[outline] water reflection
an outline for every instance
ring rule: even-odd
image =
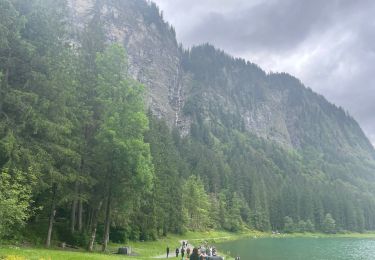
[[[239,254],[243,260],[358,260],[375,260],[375,239],[338,238],[263,238],[259,239],[246,239],[237,241],[227,242],[217,246],[223,251],[230,251],[233,256]]]

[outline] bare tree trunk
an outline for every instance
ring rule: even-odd
[[[95,224],[91,233],[91,235],[89,243],[88,249],[91,253],[93,251],[95,239],[96,237],[97,225],[97,221],[95,221]]]
[[[109,187],[108,195],[107,199],[105,217],[105,224],[103,236],[103,240],[102,251],[106,251],[109,240],[110,224],[110,219],[111,201],[111,188]]]
[[[52,199],[50,215],[49,220],[49,225],[48,230],[46,243],[46,247],[50,247],[51,243],[51,239],[53,228],[54,219],[56,212],[55,207],[56,203],[56,199],[57,185],[55,182],[52,187]]]
[[[4,84],[5,88],[8,87],[9,75],[9,64],[11,56],[11,51],[9,51],[8,56],[8,58],[6,64],[6,68],[5,73],[1,79],[0,77],[0,100],[1,98],[0,107],[0,115],[4,114],[3,113],[3,90],[2,88]]]
[[[87,217],[86,230],[87,228],[88,232],[92,232],[91,231],[93,225],[93,221],[94,211],[95,211],[91,206],[88,210]]]
[[[82,199],[79,199],[78,212],[78,231],[81,232],[82,232],[83,221],[82,217],[83,219],[83,206]]]
[[[83,214],[83,210],[82,191],[82,184],[78,184],[78,181],[77,184],[77,194],[80,196],[77,196],[78,202],[78,231],[81,232],[82,232],[82,228],[83,220],[82,222]],[[80,168],[80,172],[81,176],[84,176],[84,167],[85,163],[84,156],[83,156],[81,157]],[[85,127],[84,134],[85,141],[87,138],[87,127]],[[83,154],[84,155],[84,151]]]
[[[78,187],[78,181],[75,182],[74,192],[74,196],[72,204],[71,215],[71,227],[70,227],[72,234],[75,230],[76,222],[76,211],[77,205]]]
[[[92,218],[91,216],[92,227],[90,239],[89,243],[88,248],[89,251],[93,251],[97,228],[98,216],[101,208],[102,202],[102,200],[99,204],[98,208],[95,211],[93,208],[92,213]]]

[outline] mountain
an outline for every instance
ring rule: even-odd
[[[338,232],[375,230],[375,151],[358,124],[348,113],[306,87],[296,78],[285,73],[267,73],[251,62],[231,56],[209,44],[204,44],[187,49],[177,43],[175,29],[165,21],[158,7],[152,2],[141,0],[49,0],[42,1],[0,0],[0,5],[4,18],[0,20],[0,87],[0,197],[7,199],[7,203],[0,204],[0,212],[9,212],[4,221],[0,221],[0,239],[26,225],[27,234],[41,237],[38,231],[48,228],[47,246],[52,238],[92,249],[95,241],[102,242],[104,251],[109,240],[122,243],[127,239],[138,240],[155,239],[170,232],[181,233],[190,230],[223,229],[233,231],[249,228],[265,231],[269,230]]]
[[[154,116],[167,122],[170,128],[177,128],[182,136],[189,136],[212,152],[229,164],[233,186],[244,186],[239,180],[253,177],[263,183],[277,185],[278,176],[271,175],[279,171],[290,184],[286,186],[298,186],[301,176],[323,185],[320,190],[315,187],[310,191],[323,194],[334,186],[335,191],[350,190],[353,204],[358,204],[358,193],[366,197],[374,192],[375,170],[375,150],[356,121],[344,110],[330,103],[322,96],[305,87],[301,81],[286,73],[266,73],[255,64],[239,58],[235,58],[209,44],[205,44],[186,49],[177,43],[174,28],[164,20],[158,7],[152,2],[140,0],[115,1],[71,0],[72,13],[81,28],[94,17],[88,15],[93,7],[100,11],[100,19],[105,28],[107,42],[121,42],[127,51],[129,59],[129,72],[137,80],[143,83],[147,89],[147,104]],[[242,163],[253,160],[257,165],[250,175],[254,165],[248,166],[236,175],[236,170],[239,157],[244,157]],[[251,203],[255,203],[249,188],[240,188]],[[328,202],[323,212],[331,212],[337,219],[340,213],[334,213],[335,209],[330,210]],[[212,178],[206,169],[198,174],[203,178]],[[301,219],[299,213],[284,213],[296,220]],[[331,194],[322,196],[323,205],[328,198],[336,195]],[[218,191],[206,184],[206,188],[209,192]],[[300,200],[303,194],[294,194],[296,200]],[[250,186],[258,185],[257,181],[250,180]],[[237,148],[238,158],[232,158]],[[283,224],[270,223],[278,228]],[[240,145],[234,144],[240,140],[245,143]],[[281,199],[280,198],[264,199],[269,201]],[[251,205],[254,211],[257,205]]]
[[[95,3],[101,3],[101,18],[104,22],[108,41],[121,42],[126,49],[129,57],[129,73],[147,87],[147,103],[155,115],[166,120],[170,126],[177,126],[185,136],[189,130],[190,124],[198,118],[217,124],[254,134],[259,137],[275,142],[282,146],[300,151],[313,150],[330,160],[334,160],[334,155],[341,159],[352,157],[361,160],[374,160],[375,154],[374,149],[356,121],[345,111],[330,103],[322,96],[305,87],[301,81],[285,73],[266,73],[256,65],[242,59],[232,57],[208,44],[194,47],[190,50],[185,50],[177,44],[174,28],[164,21],[157,6],[152,2],[135,0],[115,1],[71,0],[70,4],[78,23],[83,24],[92,18],[88,13]],[[230,118],[231,123],[223,122],[224,118]]]

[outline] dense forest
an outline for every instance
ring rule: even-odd
[[[235,232],[245,229],[288,232],[334,232],[375,230],[375,174],[374,151],[356,123],[345,111],[327,103],[324,98],[303,87],[299,81],[287,74],[267,74],[253,64],[231,57],[209,45],[204,45],[181,51],[183,69],[191,74],[190,94],[183,107],[184,116],[191,118],[189,133],[182,136],[177,126],[173,127],[164,119],[156,116],[146,106],[144,100],[147,89],[129,75],[126,51],[122,45],[108,40],[105,33],[105,26],[100,19],[100,0],[90,11],[93,18],[79,33],[75,31],[68,16],[68,6],[64,0],[0,0],[0,240],[25,240],[48,245],[62,241],[92,250],[95,243],[100,243],[105,251],[109,241],[122,242],[129,240],[152,240],[170,233],[183,233],[189,230],[223,229]],[[272,139],[264,138],[250,131],[240,116],[241,111],[224,106],[228,101],[255,109],[256,100],[267,99],[265,93],[284,87],[293,94],[286,101],[290,110],[298,111],[298,141],[291,141],[292,145],[283,145]],[[156,26],[165,26],[156,4],[141,3],[150,22],[161,20]],[[332,138],[342,134],[353,143],[338,145]],[[222,67],[234,69],[229,79]],[[174,29],[168,26],[167,32],[174,34]],[[318,108],[311,100],[322,105]],[[229,80],[233,88],[227,88]]]

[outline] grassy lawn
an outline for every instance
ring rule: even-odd
[[[40,249],[34,248],[19,248],[19,249],[12,247],[7,248],[0,248],[0,259],[13,260],[57,260],[69,260],[90,259],[94,260],[111,259],[124,259],[124,257],[113,255],[107,255],[95,253],[77,252],[71,252],[55,250]],[[135,258],[138,259],[149,259],[147,258]]]
[[[97,252],[93,253],[74,251],[76,252],[58,249],[30,248],[11,246],[4,246],[0,247],[0,259],[13,260],[70,260],[87,259],[98,260],[107,259],[111,260],[122,259],[146,260],[153,259],[158,256],[165,255],[166,247],[169,246],[170,250],[170,256],[173,256],[175,248],[179,246],[181,240],[188,240],[190,244],[199,245],[205,241],[212,244],[228,240],[234,240],[245,236],[249,236],[249,232],[236,234],[222,231],[212,231],[208,232],[189,232],[182,236],[173,235],[151,242],[129,242],[126,246],[131,246],[133,251],[139,256],[121,256],[114,254],[117,250],[117,248],[124,245],[110,244],[108,251],[112,253],[105,254]],[[101,246],[97,245],[97,250],[99,250]],[[250,233],[261,235],[261,233]],[[233,258],[226,257],[229,260]],[[158,258],[162,260],[167,258]],[[175,257],[171,257],[173,260]]]

